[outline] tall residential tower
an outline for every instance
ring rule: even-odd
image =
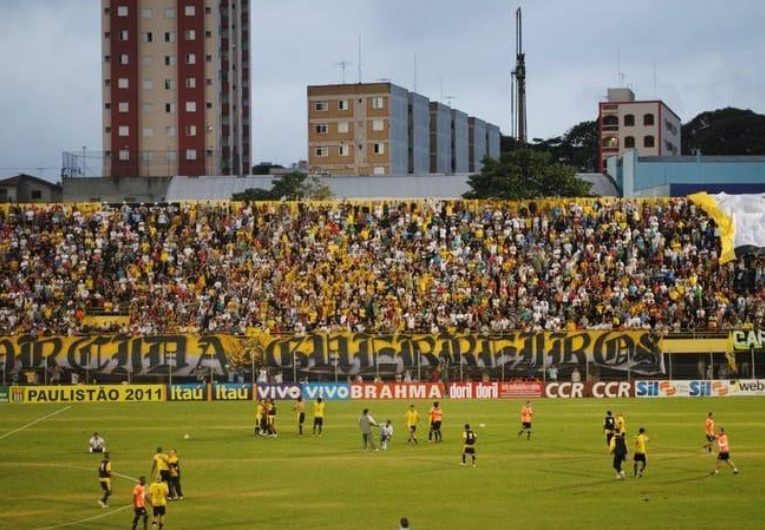
[[[121,177],[152,176],[245,175],[250,171],[250,22],[249,0],[102,0],[103,55],[103,148],[105,152],[104,175]]]

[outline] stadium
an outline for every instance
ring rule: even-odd
[[[624,527],[659,525],[670,514],[683,510],[675,528],[699,528],[718,517],[721,502],[733,513],[756,515],[762,465],[762,360],[763,278],[760,258],[750,253],[722,264],[723,242],[716,220],[691,199],[551,199],[532,201],[417,201],[10,205],[0,207],[1,323],[3,476],[11,494],[0,499],[7,528],[121,528],[130,523],[133,481],[149,472],[156,446],[178,451],[185,499],[168,503],[167,526],[177,528],[351,528],[365,515],[370,527],[390,527],[404,516],[422,528],[495,527],[499,519],[532,528],[592,525],[615,509]],[[607,410],[623,415],[629,451],[640,426],[648,432],[650,466],[633,479],[631,455],[625,464],[626,480],[616,480],[602,424]],[[704,421],[711,410],[730,435],[740,473],[715,472],[715,453],[704,452]],[[112,457],[113,492],[107,508],[98,508],[97,458],[86,450],[93,431],[99,433]],[[372,426],[370,452],[361,442],[359,419],[364,408],[381,426],[389,419],[394,430],[385,451],[378,451],[380,430]],[[460,466],[465,423],[476,436],[476,468]],[[434,444],[431,422],[434,401],[443,412],[442,440]],[[521,428],[521,407],[531,400],[534,434]],[[318,397],[323,399],[323,430],[312,425]],[[418,412],[415,444],[409,435],[409,406]]]

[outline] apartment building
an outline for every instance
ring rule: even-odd
[[[474,117],[469,117],[468,122],[469,168],[470,173],[480,172],[483,166],[483,158],[488,154],[487,143],[487,126],[486,122]]]
[[[489,129],[497,136],[490,142],[495,149],[492,156],[499,157],[499,127],[470,117],[478,124],[472,152],[470,148],[469,116],[465,113],[436,102],[430,102],[428,98],[388,82],[375,83],[309,86],[307,90],[308,124],[309,172],[334,176],[363,175],[395,175],[439,173],[443,174],[466,173],[473,167],[480,169],[480,160],[490,152]],[[479,163],[471,165],[471,153]]]
[[[250,169],[250,19],[249,0],[102,0],[103,131],[104,175],[120,177],[152,177],[182,175],[245,175]]]
[[[486,128],[486,141],[488,156],[494,159],[498,159],[500,157],[501,147],[501,132],[499,127],[495,125],[487,123]]]
[[[636,101],[634,92],[627,88],[610,88],[605,102],[599,102],[599,155],[600,172],[606,171],[608,156],[622,156],[624,152],[631,149],[636,150],[639,156],[679,156],[681,152],[681,119],[661,100]]]

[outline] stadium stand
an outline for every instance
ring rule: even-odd
[[[404,332],[609,329],[714,330],[761,325],[765,314],[765,262],[754,257],[720,266],[720,242],[713,221],[687,199],[620,200],[585,199],[508,203],[438,200],[312,203],[199,203],[156,205],[2,205],[0,219],[0,334],[39,333],[74,334],[88,331],[97,315],[130,316],[103,320],[110,331],[145,334],[200,331],[242,333],[248,328],[266,328],[274,333],[326,330]]]

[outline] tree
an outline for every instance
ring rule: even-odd
[[[573,166],[579,172],[596,172],[598,167],[598,129],[596,120],[579,122],[562,135],[546,139],[534,138],[527,147],[540,151],[550,153],[555,161]],[[511,151],[523,147],[518,145],[514,138],[508,137],[501,137],[501,152]]]
[[[463,196],[469,199],[478,199],[497,198],[514,200],[538,198],[549,196],[587,196],[591,185],[578,178],[574,167],[556,162],[550,153],[541,152],[531,148],[521,148],[514,151],[502,153],[499,160],[484,158],[484,166],[481,172],[468,178],[471,190]]]
[[[727,107],[727,108],[704,112],[698,115],[694,119],[682,126],[682,153],[686,155],[693,155],[698,148],[704,155],[760,155],[765,154],[765,115],[758,114],[750,110]]]
[[[295,200],[307,199],[324,200],[332,198],[332,193],[329,187],[322,183],[318,177],[308,178],[306,174],[298,171],[294,171],[283,175],[273,181],[271,191],[260,188],[250,188],[240,193],[233,194],[232,200],[239,201]]]

